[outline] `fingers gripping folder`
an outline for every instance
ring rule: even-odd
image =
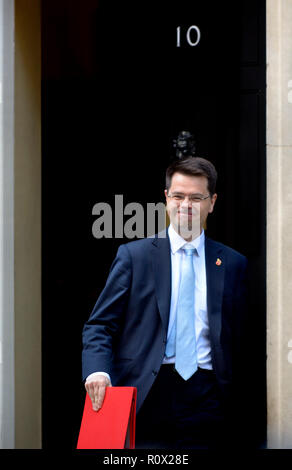
[[[135,387],[107,387],[103,404],[101,409],[97,412],[93,410],[90,398],[88,394],[86,394],[85,402],[77,445],[77,449],[121,449],[125,448],[134,449],[135,445],[136,404],[137,390]]]

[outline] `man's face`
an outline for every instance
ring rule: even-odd
[[[204,176],[190,176],[179,173],[174,173],[169,190],[165,190],[166,201],[167,205],[167,211],[171,222],[174,228],[181,236],[187,240],[195,239],[200,234],[209,214],[213,211],[214,205],[217,198],[215,193],[211,198],[208,188],[208,179]],[[199,200],[202,197],[206,199]]]

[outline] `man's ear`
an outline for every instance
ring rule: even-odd
[[[214,193],[211,198],[211,205],[209,209],[209,213],[212,213],[214,208],[215,203],[217,199],[217,195],[218,194]]]

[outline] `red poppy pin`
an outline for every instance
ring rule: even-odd
[[[217,258],[216,265],[219,266],[220,266],[222,262],[220,258]]]

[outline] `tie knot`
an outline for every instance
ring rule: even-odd
[[[190,247],[183,247],[184,253],[185,251],[186,256],[192,256],[196,250],[196,248]]]

